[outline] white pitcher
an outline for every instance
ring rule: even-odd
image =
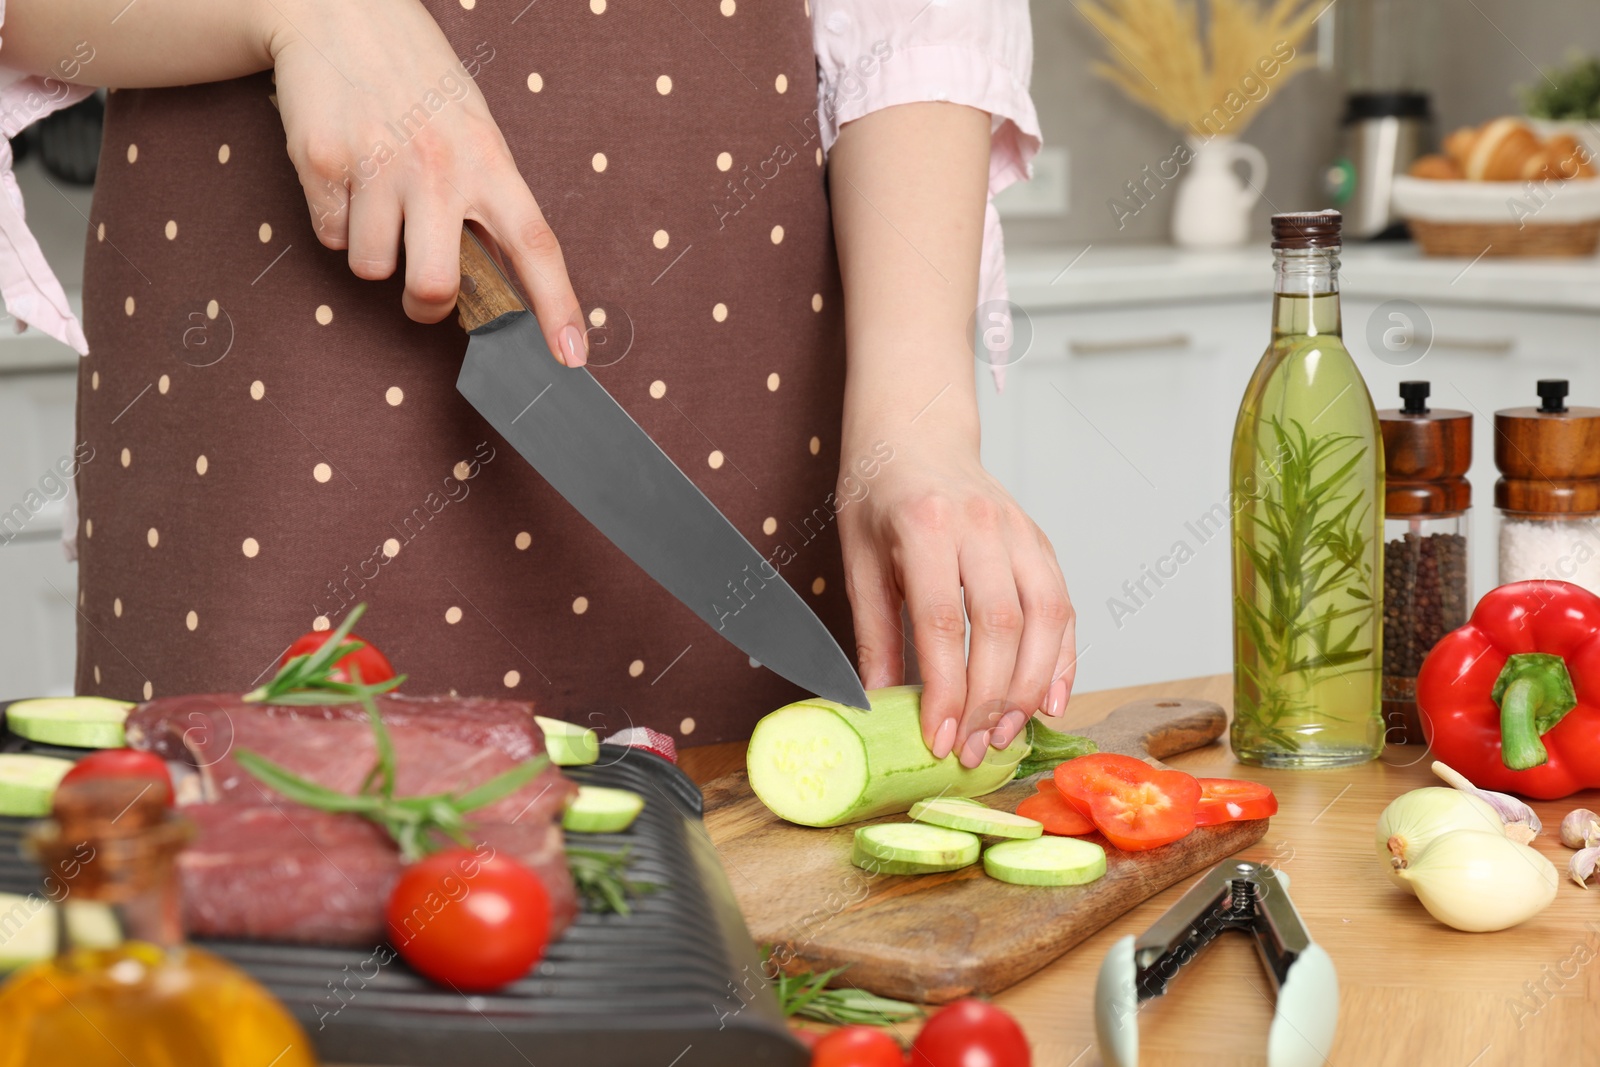
[[[1177,190],[1172,222],[1174,242],[1179,246],[1193,248],[1218,248],[1241,246],[1248,240],[1251,208],[1262,195],[1268,172],[1267,163],[1259,148],[1218,135],[1207,140],[1189,138],[1192,157]],[[1238,162],[1247,163],[1251,174],[1243,180],[1233,165]]]

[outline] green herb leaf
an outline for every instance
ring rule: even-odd
[[[828,984],[848,969],[849,964],[821,972],[801,971],[790,975],[780,971],[774,980],[775,993],[785,1017],[803,1017],[834,1025],[866,1025],[887,1027],[922,1017],[926,1012],[918,1005],[885,998],[854,987],[828,988]],[[770,960],[770,947],[763,951],[763,962]]]
[[[1038,719],[1030,718],[1026,726],[1026,739],[1030,746],[1028,753],[1018,764],[1016,777],[1023,778],[1053,768],[1063,762],[1099,751],[1096,744],[1088,738],[1056,731],[1044,726]]]
[[[591,912],[627,915],[631,913],[627,897],[652,892],[662,887],[658,883],[632,880],[625,877],[630,849],[626,846],[616,853],[567,845],[566,851],[567,863],[580,897]]]

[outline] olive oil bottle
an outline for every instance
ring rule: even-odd
[[[235,965],[182,943],[175,858],[190,834],[189,823],[170,812],[154,779],[126,778],[73,782],[56,790],[53,820],[37,825],[26,846],[47,872],[45,883],[57,903],[58,950],[55,957],[21,969],[0,988],[0,1067],[315,1067],[316,1056],[307,1036],[279,1002]]]
[[[1275,215],[1272,220],[1276,275],[1271,342],[1247,386],[1236,423],[1231,458],[1234,647],[1235,659],[1232,747],[1240,762],[1272,767],[1332,767],[1369,761],[1382,751],[1381,682],[1383,452],[1379,424],[1365,383],[1341,339],[1338,274],[1341,216],[1332,211]]]

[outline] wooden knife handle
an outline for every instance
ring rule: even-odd
[[[468,333],[505,314],[528,309],[526,305],[475,235],[464,225],[461,236],[460,253],[461,280],[457,303],[459,322]]]

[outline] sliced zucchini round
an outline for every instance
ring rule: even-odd
[[[627,830],[644,806],[644,798],[639,794],[628,790],[585,785],[580,785],[577,794],[563,815],[563,827],[566,831],[585,833],[616,833]]]
[[[41,817],[50,814],[53,794],[61,779],[75,765],[69,760],[39,755],[0,753],[0,815],[20,817]]]
[[[552,763],[558,766],[576,766],[593,764],[599,759],[599,738],[594,730],[563,721],[536,715],[535,720],[543,733],[546,749]]]
[[[124,721],[134,705],[127,702],[92,696],[23,699],[6,708],[6,725],[13,734],[38,743],[87,748],[119,748],[125,746]]]
[[[1087,884],[1103,876],[1107,868],[1104,849],[1096,844],[1075,838],[1052,836],[1023,841],[1007,841],[992,846],[985,851],[983,858],[986,873],[1000,881],[1027,886],[1061,886]]]
[[[909,815],[916,822],[983,835],[1026,840],[1040,837],[1044,826],[1038,821],[1009,812],[989,808],[979,803],[960,798],[931,798],[914,804]]]
[[[892,863],[917,865],[927,871],[956,869],[976,862],[982,849],[979,839],[970,833],[917,823],[888,823],[861,827],[854,832],[855,849],[866,857]]]

